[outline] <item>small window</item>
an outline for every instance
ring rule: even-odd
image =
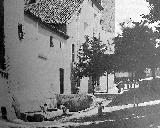
[[[103,25],[104,22],[101,18],[100,23],[100,25]]]
[[[60,48],[62,48],[62,42],[60,40]]]
[[[25,39],[24,38],[23,25],[20,23],[18,23],[18,32],[19,40]]]
[[[53,36],[50,36],[50,47],[54,47]]]
[[[63,41],[62,43],[60,40],[60,48],[63,49],[64,49],[65,45]]]
[[[61,42],[60,40],[60,48],[63,49],[64,47],[64,42]]]

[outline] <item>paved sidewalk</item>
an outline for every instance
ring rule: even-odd
[[[95,115],[99,112],[98,111],[97,107],[87,112],[84,112],[76,113],[71,116],[66,118],[66,120],[69,120],[75,118],[79,119],[80,118],[90,116]],[[107,107],[103,107],[105,108],[101,111],[104,112],[111,112],[119,110],[122,110],[128,108],[133,108],[134,106],[134,104],[130,104],[126,105],[117,106]],[[144,106],[153,105],[160,104],[160,100],[154,100],[156,101],[152,101],[141,103],[140,102],[138,106]],[[110,102],[108,101],[106,101],[102,104],[105,106]]]
[[[134,107],[134,104],[130,104],[126,105],[117,106],[109,107],[105,107],[103,111],[104,112],[110,112],[120,110],[127,108],[131,108]],[[160,100],[155,100],[153,101],[146,102],[142,103],[139,103],[138,106],[144,106],[153,105],[160,104]]]

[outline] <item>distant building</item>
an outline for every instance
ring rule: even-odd
[[[118,83],[123,80],[125,81],[132,78],[132,73],[128,72],[116,72],[115,75],[114,82],[117,83]]]
[[[98,39],[100,35],[100,37],[101,41],[106,44],[107,44],[109,48],[106,54],[113,54],[114,52],[114,45],[112,45],[112,39],[114,35],[114,31],[110,31],[106,25],[105,23],[104,25],[106,19],[108,18],[107,15],[103,16],[103,12],[104,10],[103,5],[106,9],[107,7],[106,3],[103,4],[103,1],[99,0],[81,0],[83,1],[81,5],[79,6],[74,14],[71,18],[71,19],[67,21],[68,25],[67,26],[67,30],[68,34],[70,37],[68,40],[69,44],[70,42],[72,46],[72,64],[74,67],[74,63],[78,61],[77,56],[77,52],[82,44],[83,43],[85,42],[85,36],[87,35],[90,37],[96,36]],[[91,80],[87,77],[80,80],[80,91],[84,93],[85,92],[93,92],[89,90],[91,89],[92,90]],[[103,81],[101,81],[100,82],[103,86]],[[112,21],[112,24],[114,24],[114,21]],[[107,12],[105,9],[105,13],[107,13]],[[114,11],[111,13],[114,14]]]

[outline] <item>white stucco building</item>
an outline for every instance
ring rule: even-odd
[[[33,106],[29,103],[38,100],[44,100],[51,97],[55,94],[64,94],[71,93],[71,69],[76,59],[77,52],[80,46],[85,40],[84,36],[87,35],[92,37],[93,35],[97,37],[100,36],[102,41],[105,43],[111,43],[111,39],[114,35],[113,33],[104,31],[103,24],[103,20],[101,20],[103,8],[101,4],[101,0],[65,0],[61,1],[57,0],[53,1],[47,0],[4,0],[4,23],[5,45],[6,73],[8,73],[8,80],[4,82],[7,83],[7,89],[1,86],[2,90],[9,92],[11,98],[13,96],[17,98],[21,106],[21,111],[30,111]],[[80,86],[82,92],[88,92],[88,78],[84,78],[81,82]],[[111,47],[108,52],[112,51],[113,47]]]
[[[8,80],[9,89],[14,96],[18,99],[19,103],[24,106],[21,109],[24,111],[30,111],[28,106],[23,105],[38,100],[42,100],[50,98],[56,94],[62,94],[71,93],[70,78],[71,61],[70,54],[70,46],[67,41],[69,37],[66,33],[66,24],[60,24],[55,25],[55,23],[51,22],[43,21],[42,18],[32,13],[29,9],[32,5],[37,5],[36,1],[31,1],[31,3],[24,3],[27,1],[21,0],[4,0],[4,23],[5,45],[5,55],[7,64],[7,68],[6,70],[9,75]]]

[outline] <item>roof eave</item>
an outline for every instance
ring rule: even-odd
[[[50,25],[42,21],[41,20],[41,19],[37,17],[28,11],[24,11],[24,14],[31,18],[40,24],[41,26],[46,28],[52,32],[58,33],[56,34],[60,36],[64,38],[63,39],[67,40],[69,37],[67,34],[59,30],[55,27],[54,26],[50,26]]]

